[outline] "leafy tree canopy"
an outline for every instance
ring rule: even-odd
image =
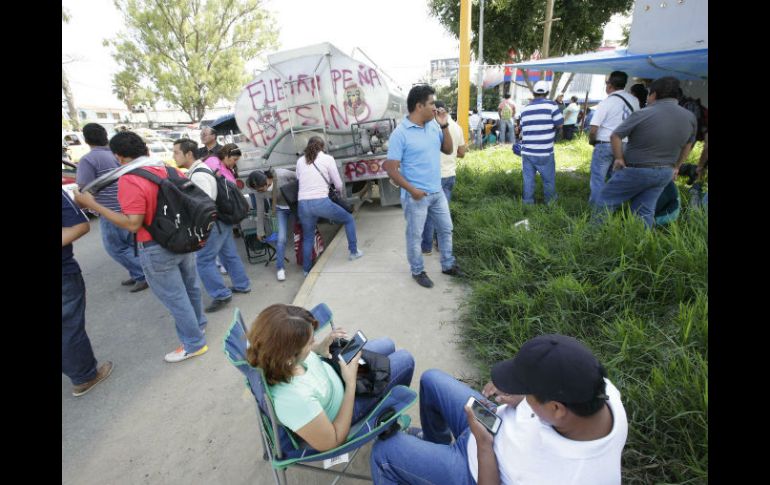
[[[544,24],[538,24],[546,19],[546,0],[485,0],[483,54],[485,63],[501,64],[508,62],[508,49],[515,50],[514,61],[520,62],[528,59],[543,46]],[[581,53],[594,50],[600,46],[603,35],[603,28],[614,14],[629,12],[634,0],[555,0],[553,17],[562,19],[552,23],[549,53],[549,57]],[[459,39],[460,2],[455,0],[428,0],[430,12],[450,32]],[[478,52],[478,22],[480,10],[479,0],[475,0],[472,5],[472,52]]]
[[[201,120],[207,110],[221,100],[233,98],[248,80],[244,63],[277,45],[277,29],[273,20],[263,8],[261,0],[115,0],[115,5],[123,14],[128,31],[104,43],[113,48],[113,57],[124,69],[113,77],[113,91],[127,104],[152,103],[159,98],[184,111],[195,121]]]

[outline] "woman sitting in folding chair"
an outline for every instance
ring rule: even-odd
[[[266,378],[278,420],[319,452],[337,447],[346,441],[351,425],[366,415],[377,403],[377,398],[356,398],[356,381],[361,351],[347,364],[339,362],[341,376],[320,356],[328,356],[332,339],[345,337],[345,331],[337,327],[320,343],[315,342],[314,331],[319,325],[309,311],[300,307],[281,304],[274,304],[261,311],[248,333],[247,359],[251,365],[262,369]],[[363,348],[389,357],[391,371],[391,378],[382,395],[397,385],[410,385],[414,369],[414,359],[405,349],[395,351],[395,345],[389,338],[370,340]]]

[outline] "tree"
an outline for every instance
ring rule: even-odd
[[[221,100],[233,98],[248,80],[244,63],[277,45],[277,32],[274,22],[258,0],[115,0],[116,7],[123,13],[128,31],[104,43],[113,48],[113,56],[123,70],[113,77],[113,90],[121,93],[122,100],[137,104],[134,96],[147,97],[140,92],[143,83],[152,86],[149,92],[187,113],[194,122],[200,121],[207,110]]]
[[[450,79],[450,85],[446,87],[437,88],[435,98],[446,103],[449,111],[455,113],[457,108],[458,92],[458,82],[456,78]],[[500,100],[499,94],[497,88],[482,89],[482,109],[486,111],[496,111]],[[476,97],[477,89],[475,84],[470,83],[470,89],[471,109],[476,109]]]
[[[79,130],[79,121],[73,95],[72,94],[67,76],[64,67],[62,67],[62,92],[66,101],[68,114],[70,118],[70,128],[74,130]],[[62,23],[69,23],[71,17],[68,11],[62,6]],[[62,62],[63,65],[72,61],[70,60]]]
[[[492,64],[509,62],[508,51],[514,49],[513,62],[523,62],[539,52],[543,42],[544,26],[538,23],[545,20],[546,0],[486,0],[484,24],[484,61]],[[549,56],[555,57],[592,51],[600,47],[604,27],[615,13],[627,13],[631,8],[634,0],[555,0],[553,17],[562,19],[552,23]],[[460,3],[455,0],[429,0],[430,13],[452,34],[459,38]],[[472,22],[472,52],[478,52],[478,22]],[[479,3],[472,4],[472,19],[479,19]],[[524,72],[527,84],[532,90],[532,84]]]

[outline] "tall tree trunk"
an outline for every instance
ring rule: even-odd
[[[571,73],[560,94],[565,94],[569,87],[575,76],[575,72]]]
[[[553,75],[553,80],[551,86],[551,90],[548,97],[550,100],[554,100],[556,96],[556,92],[560,81],[562,76],[563,76],[563,72],[554,72]]]
[[[68,108],[68,111],[70,118],[71,127],[73,131],[79,131],[80,129],[78,114],[75,105],[74,100],[64,68],[62,68],[62,88]]]

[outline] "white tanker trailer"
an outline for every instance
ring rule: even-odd
[[[328,153],[335,158],[349,198],[353,198],[370,180],[379,184],[382,205],[399,204],[399,191],[390,181],[382,165],[386,159],[388,138],[406,113],[405,95],[387,84],[384,73],[374,65],[349,57],[328,42],[268,55],[268,67],[245,87],[236,101],[234,118],[241,135],[239,145],[243,154],[238,163],[239,177],[245,179],[253,170],[274,167],[293,169],[312,135],[325,138]]]

